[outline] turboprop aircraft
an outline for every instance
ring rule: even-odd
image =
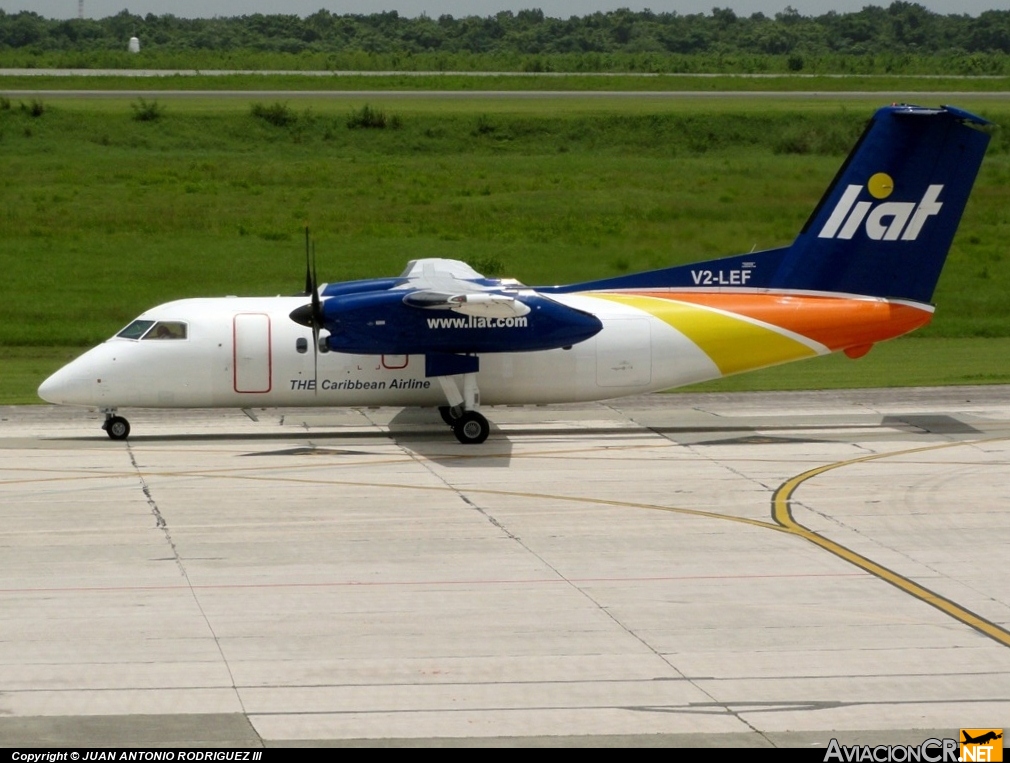
[[[491,428],[480,406],[590,401],[661,390],[838,351],[856,359],[877,343],[924,326],[932,318],[931,298],[989,140],[984,119],[956,108],[893,105],[878,110],[791,246],[573,285],[530,288],[514,280],[485,278],[463,262],[439,259],[413,260],[399,276],[320,285],[308,265],[305,295],[296,297],[184,299],[149,309],[112,338],[58,370],[39,387],[39,396],[52,403],[93,407],[105,413],[104,429],[113,440],[126,439],[131,425],[116,411],[129,407],[436,406],[460,443],[483,443]]]

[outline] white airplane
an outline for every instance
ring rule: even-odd
[[[150,309],[113,337],[60,369],[40,386],[39,395],[48,402],[97,408],[106,415],[103,427],[111,439],[124,440],[131,431],[119,408],[339,406],[436,406],[461,443],[483,443],[490,431],[480,405],[541,404],[598,400],[671,388],[837,351],[859,358],[875,343],[902,335],[931,321],[930,300],[988,143],[985,120],[956,108],[895,105],[879,109],[792,246],[575,285],[531,288],[512,280],[487,279],[462,262],[439,259],[413,260],[400,276],[318,286],[310,268],[304,297],[182,299]]]

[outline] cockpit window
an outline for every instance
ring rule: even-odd
[[[158,321],[143,337],[144,340],[171,340],[186,339],[187,335],[187,324],[175,321]]]
[[[125,328],[117,334],[118,337],[130,339],[139,339],[152,326],[154,322],[149,320],[135,320]]]
[[[187,339],[187,324],[179,321],[166,321],[136,320],[117,334],[117,337],[136,340],[140,339],[147,340],[162,340]]]

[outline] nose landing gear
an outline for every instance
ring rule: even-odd
[[[106,417],[102,427],[106,432],[110,439],[117,441],[126,440],[130,433],[130,425],[127,419],[118,415],[114,415],[114,411],[108,410],[105,411]]]

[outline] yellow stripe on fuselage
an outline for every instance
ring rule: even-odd
[[[693,342],[712,359],[723,375],[728,375],[795,360],[816,356],[817,352],[809,346],[770,327],[757,324],[750,320],[676,300],[623,294],[595,294],[591,296],[627,305],[659,318]]]

